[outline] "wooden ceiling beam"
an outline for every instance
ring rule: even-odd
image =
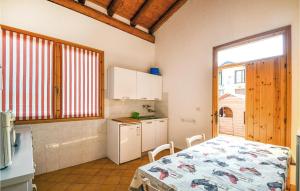
[[[168,10],[164,13],[162,15],[150,28],[149,31],[150,34],[152,34],[165,22],[181,7],[188,1],[186,0],[178,0],[171,6],[170,6]]]
[[[77,12],[97,20],[105,23],[109,25],[114,27],[131,34],[145,40],[153,43],[155,42],[155,38],[154,36],[143,31],[139,29],[132,27],[129,25],[107,15],[103,13],[91,8],[86,6],[82,6],[82,5],[72,0],[47,0],[54,3]]]
[[[86,0],[93,3],[104,8],[106,8],[108,7],[104,4],[96,0]]]
[[[143,4],[138,8],[140,9],[138,9],[130,20],[130,25],[134,27],[138,24],[136,22],[138,19],[146,9],[151,4],[152,0],[144,0]]]
[[[107,13],[111,18],[113,16],[117,8],[119,3],[120,3],[120,0],[111,0],[108,6],[107,7]]]

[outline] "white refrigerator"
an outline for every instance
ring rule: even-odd
[[[110,159],[117,164],[119,164],[127,162],[141,157],[141,123],[122,123],[111,120],[110,119],[108,123],[107,136],[107,154],[109,159]]]

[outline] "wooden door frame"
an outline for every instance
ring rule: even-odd
[[[287,66],[287,82],[286,86],[287,90],[286,123],[286,141],[285,145],[289,147],[291,146],[291,122],[292,118],[291,114],[292,104],[291,106],[292,96],[292,75],[291,70],[292,72],[291,57],[291,25],[288,26],[286,26],[272,30],[254,35],[250,36],[240,39],[227,43],[214,47],[213,48],[213,76],[212,83],[213,85],[212,92],[212,136],[214,137],[218,135],[217,121],[218,107],[218,70],[217,55],[218,51],[228,48],[233,47],[240,45],[245,44],[262,39],[280,34],[282,34],[284,39],[284,54],[287,58],[286,68]]]

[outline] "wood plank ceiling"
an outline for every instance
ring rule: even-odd
[[[124,31],[143,39],[153,43],[155,42],[154,32],[182,6],[188,0],[49,0],[49,1],[70,9],[105,23]],[[95,6],[90,6],[90,3],[94,4],[100,7],[106,11],[101,11],[100,9],[96,9]],[[113,15],[117,15],[125,18],[125,21],[115,16]]]

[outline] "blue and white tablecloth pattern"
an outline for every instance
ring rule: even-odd
[[[142,183],[141,178],[147,177],[153,185],[162,191],[172,190],[181,191],[224,191],[222,190],[231,191],[270,191],[284,191],[288,172],[288,167],[290,156],[290,152],[289,148],[255,142],[229,136],[220,136],[210,140],[169,156],[164,157],[159,160],[140,167],[137,171],[128,190],[139,190]]]

